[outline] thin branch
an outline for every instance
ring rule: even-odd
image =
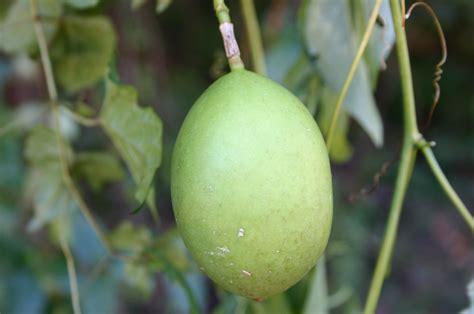
[[[388,220],[383,241],[370,287],[364,310],[364,314],[371,314],[375,312],[378,301],[384,280],[387,274],[395,242],[404,199],[411,177],[413,171],[413,167],[416,159],[416,149],[411,142],[406,142],[402,150],[400,167],[398,172],[394,195],[393,196]]]
[[[244,68],[244,64],[240,56],[240,50],[237,42],[235,38],[234,29],[233,25],[231,21],[228,8],[225,4],[224,0],[213,0],[214,8],[217,18],[220,24],[219,28],[221,33],[229,66],[232,71]]]
[[[374,7],[371,14],[363,37],[356,55],[352,63],[351,67],[341,90],[338,96],[335,107],[327,134],[327,140],[326,144],[328,152],[330,151],[334,137],[336,124],[339,117],[342,106],[350,87],[358,66],[362,58],[369,41],[370,37],[375,26],[382,2],[382,0],[376,0]]]
[[[62,234],[59,237],[60,246],[62,250],[66,260],[68,272],[70,289],[73,309],[73,314],[81,314],[80,302],[80,298],[78,285],[74,259],[66,240]]]
[[[403,202],[411,177],[417,153],[416,140],[423,137],[419,134],[416,118],[415,104],[411,69],[405,31],[404,32],[402,15],[399,0],[390,0],[393,21],[395,30],[396,40],[396,45],[400,71],[403,97],[403,108],[404,130],[403,142],[400,165],[386,229],[383,241],[370,287],[364,310],[364,314],[371,314],[375,312],[384,280],[387,274],[396,238]]]
[[[43,27],[40,20],[36,18],[38,13],[38,5],[37,0],[30,0],[31,14],[34,22],[34,26],[45,76],[52,111],[54,119],[56,139],[59,150],[59,157],[63,179],[64,182],[69,191],[72,195],[81,211],[89,223],[93,228],[108,254],[112,251],[107,239],[91,212],[88,206],[82,198],[71,177],[69,171],[66,150],[64,140],[60,132],[59,108],[58,101],[58,95],[50,58],[46,39]]]
[[[456,192],[453,188],[443,172],[433,152],[430,144],[426,141],[422,140],[418,145],[426,160],[433,174],[449,199],[458,211],[459,213],[468,225],[472,232],[474,232],[474,218]]]
[[[241,4],[244,20],[245,26],[247,33],[247,37],[249,41],[249,45],[253,64],[255,72],[262,75],[266,76],[266,68],[265,57],[260,28],[257,15],[255,9],[255,5],[253,0],[241,0]]]

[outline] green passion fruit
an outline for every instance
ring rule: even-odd
[[[332,220],[332,187],[330,166],[324,140],[313,118],[302,103],[287,90],[269,79],[243,69],[233,71],[219,79],[207,89],[190,110],[179,132],[172,158],[171,183],[172,202],[178,227],[188,249],[201,268],[208,276],[225,290],[253,299],[260,300],[284,291],[296,283],[314,266],[326,247]]]

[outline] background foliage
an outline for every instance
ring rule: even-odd
[[[286,293],[259,304],[227,294],[210,283],[189,256],[175,228],[169,193],[169,166],[173,144],[183,118],[194,101],[211,82],[228,71],[211,2],[175,1],[38,0],[39,10],[51,53],[52,64],[60,91],[61,132],[70,143],[64,148],[72,177],[103,228],[113,249],[133,258],[128,259],[106,258],[106,251],[63,182],[44,77],[42,73],[28,0],[0,1],[0,277],[0,313],[67,313],[71,311],[67,269],[58,241],[60,235],[66,235],[76,261],[83,313],[165,312],[182,314],[193,308],[215,313],[312,313],[313,281],[317,276],[312,273]],[[381,12],[386,28],[377,27],[348,96],[331,153],[334,164],[335,212],[332,236],[327,252],[330,305],[335,313],[352,313],[362,308],[384,227],[395,176],[395,167],[391,167],[373,194],[350,202],[348,198],[370,182],[382,164],[396,157],[402,129],[398,68],[390,47],[393,42],[388,6],[385,2]],[[379,307],[380,313],[457,312],[470,304],[465,292],[474,265],[473,238],[442,193],[423,162],[418,163],[407,199],[390,275],[386,282]],[[256,3],[262,27],[269,76],[289,88],[304,101],[324,131],[328,127],[332,108],[362,34],[373,1],[279,0]],[[444,70],[440,105],[426,136],[437,141],[438,159],[469,208],[474,204],[474,127],[474,40],[474,4],[469,0],[442,1],[430,1],[439,16],[448,40],[449,58]],[[421,12],[409,19],[407,27],[414,74],[419,120],[423,122],[431,104],[433,70],[439,54],[439,44],[430,19]],[[228,0],[246,64],[251,65],[238,2]],[[90,127],[84,127],[73,119],[71,111],[79,114]]]

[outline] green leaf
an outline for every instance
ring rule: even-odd
[[[8,53],[32,52],[37,47],[35,33],[32,20],[29,0],[18,0],[10,6],[5,18],[0,25],[0,49]],[[59,18],[62,12],[62,6],[61,1],[53,0],[38,0],[38,13],[43,17],[43,26],[47,40],[51,40],[57,30]]]
[[[34,218],[29,222],[29,231],[35,231],[55,219],[61,215],[68,215],[77,208],[72,196],[64,184],[59,156],[60,151],[57,144],[55,133],[50,129],[43,127],[38,127],[33,130],[26,139],[25,150],[25,157],[30,165],[29,175],[27,181],[27,190],[32,199],[35,212]],[[66,160],[72,160],[72,149],[66,144],[65,148]]]
[[[331,160],[337,163],[342,163],[347,161],[352,157],[353,149],[347,137],[349,130],[349,117],[346,111],[341,111],[336,122],[333,144],[329,153]],[[322,130],[328,130],[331,122],[334,110],[334,106],[337,97],[333,91],[332,91],[327,87],[322,89],[321,98],[321,109],[317,119],[318,123]]]
[[[154,175],[161,163],[162,157],[162,123],[159,117],[150,107],[144,108],[139,107],[137,103],[137,93],[135,89],[130,86],[120,85],[108,79],[106,83],[106,94],[101,114],[102,125],[105,131],[112,141],[127,165],[137,186],[135,197],[141,205],[146,200],[156,219],[156,206],[154,200],[154,191],[152,187]]]
[[[71,6],[77,9],[81,9],[90,8],[96,6],[99,2],[99,0],[65,0],[66,3]]]
[[[124,281],[131,289],[130,293],[134,296],[139,298],[143,300],[148,300],[151,296],[155,285],[155,281],[153,277],[153,273],[144,265],[138,262],[126,262],[124,268]]]
[[[106,152],[86,152],[77,154],[72,167],[72,172],[75,177],[87,179],[87,181],[95,192],[101,191],[105,185],[122,180],[124,176],[124,171],[118,158],[113,154]]]
[[[185,272],[191,270],[191,264],[190,260],[188,256],[187,250],[181,237],[177,229],[174,228],[159,236],[153,245],[153,248],[148,252],[160,252],[161,256],[169,262],[176,269],[181,272]],[[157,271],[165,271],[168,266],[164,263],[158,260],[154,265]]]
[[[169,6],[172,2],[172,0],[157,0],[156,9],[156,11],[158,14],[164,12]]]
[[[58,81],[67,91],[74,92],[86,87],[92,86],[106,74],[109,61],[115,48],[116,40],[116,36],[112,25],[109,19],[103,16],[84,17],[72,16],[67,16],[64,20],[59,38],[55,41],[52,50],[54,67]]]
[[[152,244],[152,234],[147,228],[142,226],[138,227],[127,221],[120,224],[109,236],[111,244],[115,249],[130,252],[134,254],[139,254],[147,247]]]
[[[303,33],[308,53],[316,58],[316,66],[322,77],[332,90],[339,91],[343,85],[358,46],[357,38],[352,26],[348,1],[316,0],[306,0],[303,9]],[[344,104],[345,109],[362,127],[376,146],[381,146],[383,142],[383,124],[372,94],[372,88],[366,64],[363,60],[358,68]]]

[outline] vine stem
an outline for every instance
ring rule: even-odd
[[[71,177],[69,172],[67,156],[65,146],[64,140],[61,134],[60,128],[58,96],[55,80],[45,34],[41,21],[37,18],[38,12],[38,5],[37,0],[30,0],[30,6],[37,42],[39,47],[41,60],[42,62],[52,111],[54,120],[56,139],[59,150],[59,158],[63,180],[67,188],[75,200],[82,213],[94,230],[102,244],[108,255],[112,252],[110,245],[106,237],[92,214],[90,209],[82,198]]]
[[[386,229],[382,245],[369,290],[364,310],[364,313],[369,314],[374,313],[379,299],[384,279],[387,275],[390,261],[393,251],[404,198],[410,181],[418,149],[422,151],[435,177],[445,191],[449,198],[472,229],[473,224],[472,217],[445,177],[430,147],[419,132],[416,117],[415,103],[411,68],[404,25],[404,16],[402,16],[399,0],[390,0],[391,7],[396,39],[396,46],[400,71],[402,92],[403,96],[403,116],[404,120],[403,141],[403,146],[401,156],[400,167],[398,171],[395,189],[392,201]]]
[[[253,64],[255,72],[264,76],[266,76],[266,67],[264,51],[261,34],[260,28],[255,8],[254,0],[241,0],[241,6],[244,19],[245,26],[247,33],[247,37],[249,41],[249,45]]]
[[[471,232],[474,232],[474,218],[469,211],[456,192],[453,188],[443,172],[434,154],[430,144],[424,140],[417,143],[420,150],[424,156],[433,174],[434,175],[447,196],[458,211],[461,216],[465,221],[471,230]]]
[[[231,71],[237,70],[245,68],[244,64],[240,56],[240,50],[237,42],[235,38],[234,29],[229,13],[229,10],[224,1],[225,0],[213,0],[214,8],[217,18],[220,24],[219,28],[221,33],[225,49],[226,55]]]
[[[80,302],[80,298],[78,285],[74,259],[64,235],[60,235],[59,238],[60,246],[62,250],[66,260],[68,272],[70,288],[72,301],[73,311],[74,314],[81,314]]]
[[[382,0],[376,0],[374,7],[369,18],[368,23],[363,36],[362,40],[360,44],[356,55],[352,62],[349,72],[346,78],[342,88],[338,96],[331,120],[327,135],[327,139],[326,144],[328,152],[329,152],[333,142],[337,121],[344,101],[346,97],[359,64],[362,58],[368,44],[371,35],[375,26],[382,2]]]

